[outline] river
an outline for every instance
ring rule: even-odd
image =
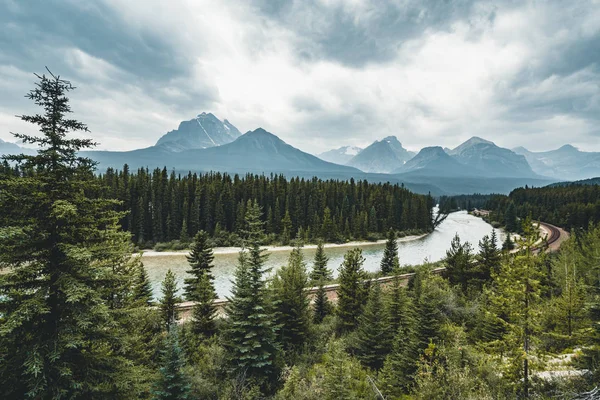
[[[414,265],[421,264],[427,260],[433,262],[441,260],[444,256],[454,235],[458,233],[462,241],[469,241],[477,251],[479,241],[485,234],[491,234],[493,228],[480,218],[469,215],[466,211],[461,211],[450,214],[447,219],[430,234],[418,239],[399,242],[399,256],[401,265]],[[153,286],[155,297],[160,297],[160,284],[169,268],[177,275],[178,286],[181,290],[188,265],[184,253],[179,254],[143,256],[142,260],[147,270]],[[215,287],[219,299],[229,295],[232,285],[231,281],[236,266],[237,254],[215,254],[213,273],[215,277]],[[364,267],[367,271],[378,271],[385,244],[368,244],[353,246],[362,248],[365,260]],[[351,247],[337,247],[325,249],[329,259],[328,267],[334,271],[334,276],[337,276],[337,270],[343,260],[344,253]],[[286,263],[290,251],[270,251],[266,266],[275,270]],[[304,249],[304,254],[310,269],[315,249]],[[496,230],[499,240],[499,246],[504,241],[504,234],[500,230]]]

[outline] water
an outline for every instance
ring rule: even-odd
[[[428,261],[434,262],[443,259],[454,235],[458,233],[462,241],[469,241],[476,250],[478,242],[484,235],[491,234],[493,228],[483,220],[461,211],[450,214],[447,219],[430,234],[419,239],[399,243],[399,256],[401,265],[416,265]],[[153,286],[155,297],[160,297],[160,284],[169,268],[177,275],[179,289],[183,286],[183,280],[189,267],[184,254],[160,256],[147,256],[142,258]],[[213,273],[215,277],[215,287],[219,299],[229,295],[232,285],[232,281],[238,255],[234,254],[215,254]],[[364,268],[368,271],[378,271],[385,245],[381,243],[356,246],[363,249],[363,255],[365,259]],[[334,276],[337,276],[337,270],[343,260],[344,253],[351,247],[326,248],[329,259],[328,267],[334,271]],[[275,251],[270,253],[266,266],[275,270],[286,263],[290,251]],[[315,253],[315,249],[305,249],[304,254],[310,268]],[[504,233],[496,229],[500,245],[504,239]]]

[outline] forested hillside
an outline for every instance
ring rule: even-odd
[[[538,188],[520,188],[513,191],[507,196],[495,196],[488,201],[485,208],[494,211],[490,217],[493,220],[508,224],[512,227],[518,227],[514,220],[515,216],[519,218],[524,218],[529,215],[534,219],[539,220],[556,225],[568,230],[576,228],[586,229],[591,224],[596,224],[600,222],[600,185],[571,185],[567,186],[554,186]]]

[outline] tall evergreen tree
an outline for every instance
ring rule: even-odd
[[[177,295],[177,288],[175,275],[169,268],[162,283],[162,297],[159,306],[163,323],[167,330],[179,319],[177,305],[180,301]]]
[[[412,305],[411,298],[408,296],[407,291],[402,285],[400,280],[397,276],[394,280],[390,289],[387,293],[386,310],[390,325],[390,330],[394,336],[400,328],[404,334],[407,334],[407,327],[410,321],[414,321],[414,317],[412,314]]]
[[[313,322],[317,324],[321,323],[325,317],[331,313],[332,306],[328,299],[326,291],[323,284],[320,284],[315,295],[313,306]]]
[[[67,94],[75,88],[67,81],[51,74],[42,76],[26,97],[43,109],[43,113],[31,116],[20,116],[21,120],[39,126],[41,137],[15,134],[16,138],[40,147],[36,155],[12,155],[3,158],[17,165],[21,173],[2,177],[0,182],[0,266],[4,271],[0,275],[0,347],[3,353],[0,369],[4,398],[88,398],[113,396],[124,371],[124,361],[118,349],[119,331],[102,295],[107,285],[113,285],[113,260],[130,258],[129,234],[119,232],[118,225],[125,215],[114,211],[119,203],[113,200],[92,198],[92,194],[103,190],[93,175],[95,162],[77,153],[95,145],[90,139],[67,138],[71,132],[89,132],[85,124],[67,117],[71,110]]]
[[[450,281],[454,285],[459,285],[465,294],[466,293],[469,285],[475,276],[472,251],[471,245],[468,242],[462,243],[458,234],[456,234],[452,240],[450,249],[446,253],[445,263],[446,267],[446,273]]]
[[[417,321],[415,316],[416,311],[411,298],[404,293],[404,289],[392,295],[392,299],[396,298],[398,304],[397,311],[400,316],[397,320],[398,326],[394,333],[390,354],[388,354],[384,362],[383,368],[379,376],[379,386],[384,394],[392,398],[398,398],[407,393],[412,384],[414,375],[416,371],[416,361],[419,357],[419,350],[420,342],[417,336]],[[392,327],[395,319],[391,319]],[[391,310],[396,309],[396,307],[390,307]]]
[[[260,241],[263,236],[260,208],[256,202],[248,202],[244,227],[245,241],[250,247],[247,254],[244,249],[240,252],[233,286],[226,311],[228,316],[226,331],[226,346],[228,350],[232,373],[239,377],[244,377],[252,383],[260,385],[266,391],[270,391],[276,379],[279,367],[278,359],[279,349],[275,335],[275,324],[272,317],[272,306],[269,302],[269,297],[266,290],[264,278],[265,271],[264,267],[266,256],[260,246]]]
[[[339,284],[337,310],[338,314],[341,319],[344,330],[353,330],[357,325],[359,316],[368,297],[368,289],[369,285],[364,281],[368,278],[362,267],[365,260],[362,255],[362,250],[357,248],[350,250],[345,254],[344,259],[339,271]]]
[[[325,253],[323,241],[319,239],[317,246],[314,259],[313,268],[310,275],[311,281],[314,285],[320,282],[326,282],[332,279],[332,271],[327,268],[327,266],[329,259]]]
[[[479,243],[479,252],[477,256],[478,267],[477,274],[477,278],[480,282],[482,284],[490,281],[492,272],[498,272],[501,261],[501,254],[497,247],[498,245],[495,230],[493,230],[491,236],[485,235]]]
[[[135,277],[132,296],[135,303],[140,305],[149,306],[152,304],[153,296],[152,287],[149,279],[148,274],[143,264],[141,262],[138,266]]]
[[[306,341],[309,331],[309,301],[306,291],[306,287],[308,282],[305,263],[300,247],[295,247],[290,254],[287,265],[282,267],[278,272],[273,282],[273,295],[275,303],[276,321],[279,330],[278,334],[279,340],[284,350],[300,350],[303,345]]]
[[[375,370],[379,370],[383,365],[385,359],[390,350],[391,341],[392,337],[390,327],[390,323],[385,310],[380,285],[375,283],[369,294],[369,298],[363,312],[358,320],[358,325],[356,333],[356,353],[360,361],[366,366]]]
[[[216,311],[213,305],[216,295],[213,282],[214,278],[211,272],[213,265],[214,256],[211,248],[208,243],[208,234],[204,231],[200,231],[195,236],[187,259],[192,269],[187,271],[192,277],[184,279],[184,293],[187,300],[196,302],[192,311],[192,325],[193,329],[196,334],[201,334],[207,337],[214,333],[214,319]]]
[[[159,379],[155,384],[153,391],[153,400],[185,400],[190,399],[191,385],[183,371],[184,363],[184,359],[178,338],[178,331],[177,327],[173,326],[167,335],[161,354],[161,362]]]
[[[540,286],[541,273],[539,267],[541,261],[539,257],[534,257],[533,250],[539,238],[539,232],[528,217],[523,224],[524,233],[519,242],[519,252],[503,263],[498,274],[494,276],[495,290],[489,294],[494,315],[501,320],[507,328],[507,333],[503,336],[502,356],[509,358],[509,366],[503,375],[514,382],[519,382],[517,390],[518,395],[525,398],[529,398],[530,382],[530,375],[532,344],[539,328],[538,321],[538,311],[535,306],[540,300],[541,291]]]
[[[398,245],[396,239],[396,235],[393,229],[390,228],[388,232],[387,239],[383,255],[381,262],[381,271],[383,275],[387,276],[399,268]]]

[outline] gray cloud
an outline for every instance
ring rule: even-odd
[[[453,146],[473,135],[486,137],[510,148],[521,144],[534,150],[557,146],[569,141],[599,151],[600,93],[600,12],[594,2],[435,0],[352,1],[330,0],[188,2],[151,0],[33,1],[0,0],[0,139],[10,139],[6,132],[24,128],[11,116],[33,110],[24,96],[34,80],[31,72],[42,72],[45,64],[80,87],[73,95],[74,109],[106,148],[129,149],[153,144],[161,134],[204,110],[230,120],[244,132],[262,125],[290,143],[312,152],[347,144],[364,145],[392,133],[414,150],[427,145]]]

